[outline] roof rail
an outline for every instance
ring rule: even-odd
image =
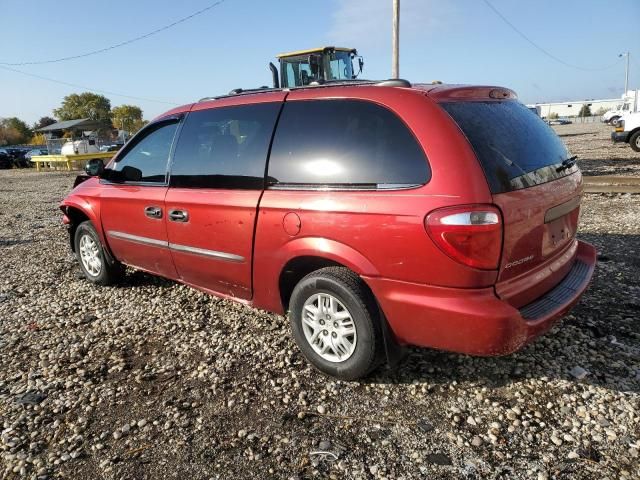
[[[408,81],[404,79],[391,79],[379,81],[360,79],[355,79],[351,80],[333,80],[321,82],[312,82],[308,85],[296,87],[282,88],[274,88],[266,86],[262,86],[258,88],[248,89],[237,88],[230,91],[228,94],[201,98],[199,102],[209,101],[226,98],[234,96],[255,94],[303,89],[329,87],[348,86],[369,85],[393,87],[402,87],[409,88],[413,85]]]
[[[283,90],[278,88],[273,88],[266,86],[262,86],[258,88],[248,89],[237,88],[232,90],[227,94],[215,96],[203,97],[197,101],[200,102],[209,101],[233,96],[242,95],[246,95],[260,93],[265,93]]]
[[[376,83],[377,86],[404,87],[409,88],[413,85],[407,80],[403,79],[389,79],[387,80],[383,80]]]

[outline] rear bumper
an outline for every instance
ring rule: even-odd
[[[627,143],[628,141],[628,132],[615,132],[615,131],[611,133],[611,138],[614,143]]]
[[[587,243],[579,242],[574,266],[561,282],[540,298],[521,308],[517,309],[496,296],[493,288],[471,289],[461,289],[437,287],[378,278],[365,278],[379,302],[393,332],[400,343],[446,350],[475,355],[502,355],[512,353],[548,330],[573,307],[587,287],[594,271],[596,260],[596,249]]]

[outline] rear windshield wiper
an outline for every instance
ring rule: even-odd
[[[575,155],[566,159],[562,162],[561,166],[557,167],[556,170],[558,172],[568,169],[574,166],[578,157],[579,156]]]

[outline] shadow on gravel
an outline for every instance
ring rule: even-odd
[[[620,157],[594,158],[586,156],[580,156],[578,161],[582,173],[585,177],[603,175],[611,175],[622,176],[630,174],[633,176],[637,175],[640,170],[638,166],[640,162],[638,158]]]
[[[568,133],[558,134],[559,137],[572,137],[588,135],[592,136],[596,136],[599,134],[596,132],[583,132],[579,133]]]
[[[19,245],[25,244],[32,243],[35,241],[31,239],[1,239],[0,237],[0,247]]]
[[[116,286],[118,288],[125,288],[146,286],[170,287],[176,283],[171,280],[141,271],[130,269],[128,269],[125,276],[123,278]]]
[[[639,344],[640,322],[640,235],[600,234],[581,234],[580,238],[596,246],[598,253],[598,264],[591,283],[581,300],[565,318],[547,334],[535,340],[520,351],[504,357],[474,357],[426,349],[410,349],[405,359],[394,369],[387,369],[368,379],[365,383],[393,384],[409,384],[415,382],[445,384],[470,382],[490,387],[508,386],[526,378],[559,379],[601,387],[620,392],[640,392]],[[571,373],[577,366],[589,373],[583,378],[576,378]]]

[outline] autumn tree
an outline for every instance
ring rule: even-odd
[[[114,127],[121,130],[124,130],[132,134],[136,132],[144,126],[147,122],[143,119],[143,112],[140,107],[133,105],[120,105],[112,109],[112,122]]]
[[[71,94],[64,97],[61,107],[53,110],[54,115],[61,121],[88,118],[100,122],[102,129],[111,129],[111,103],[109,99],[103,96],[89,92],[85,92],[80,94]]]
[[[32,131],[25,122],[16,117],[11,117],[9,118],[0,119],[0,144],[8,145],[13,144],[20,144],[29,142],[32,136]]]
[[[10,128],[4,125],[3,120],[0,120],[0,146],[9,145],[19,143],[18,139],[20,135],[18,131],[12,128]]]

